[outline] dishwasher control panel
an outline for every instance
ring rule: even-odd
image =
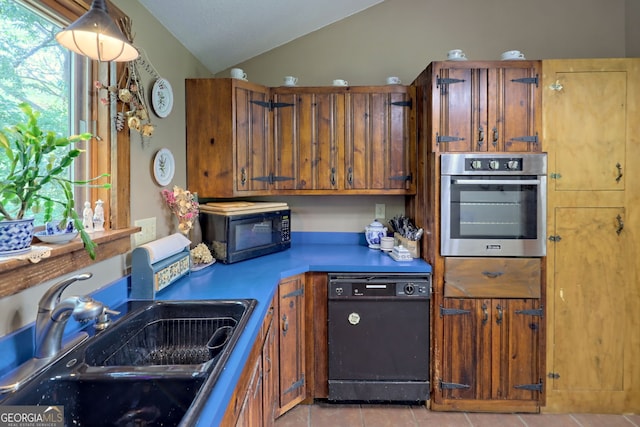
[[[431,278],[429,275],[425,276],[406,276],[400,275],[396,276],[382,275],[361,275],[329,274],[329,298],[395,297],[408,297],[429,298],[431,293]]]

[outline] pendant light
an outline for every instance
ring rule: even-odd
[[[127,39],[108,13],[105,0],[93,0],[90,10],[84,14],[77,20],[56,35],[56,40],[63,46],[72,51],[98,61],[111,61],[122,62],[133,61],[139,56],[139,52]]]

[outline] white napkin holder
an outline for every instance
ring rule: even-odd
[[[179,232],[171,235],[137,247],[132,251],[132,261],[130,299],[136,299],[151,300],[155,299],[156,293],[162,290],[190,272],[190,255],[189,246],[191,241]]]

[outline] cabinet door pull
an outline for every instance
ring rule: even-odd
[[[617,223],[616,233],[619,235],[620,235],[624,228],[624,222],[621,216],[622,215],[617,215],[616,219]]]
[[[493,278],[497,278],[504,274],[503,272],[497,271],[493,272],[487,271],[483,271],[482,274],[487,277],[493,279]]]
[[[502,322],[503,318],[503,308],[498,304],[496,308],[497,309],[497,313],[496,322],[499,326]]]
[[[481,125],[478,130],[478,145],[480,145],[484,142],[485,134],[483,127]]]
[[[288,327],[289,325],[287,317],[285,313],[282,317],[282,322],[283,320],[282,326],[282,330],[283,336],[286,336],[288,331]]]
[[[492,143],[494,146],[494,147],[498,145],[497,144],[499,137],[499,133],[497,127],[493,127],[492,132],[493,132],[493,136]]]
[[[485,325],[488,321],[488,316],[489,318],[487,305],[483,303],[482,308],[483,313],[482,324]]]
[[[333,168],[331,169],[330,180],[331,186],[335,186],[336,184],[336,172],[335,168]]]
[[[353,168],[351,167],[348,168],[348,173],[347,177],[349,185],[353,185]]]
[[[621,178],[622,180],[623,175],[622,171],[622,167],[620,163],[616,163],[616,166],[618,174],[616,178],[616,182],[620,182]]]
[[[242,168],[241,171],[241,184],[243,187],[246,183],[247,179],[246,171],[245,168]]]

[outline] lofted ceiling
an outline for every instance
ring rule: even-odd
[[[384,0],[190,0],[186,2],[178,2],[174,0],[139,0],[144,7],[197,58],[213,73],[218,72],[275,48],[370,7]]]

